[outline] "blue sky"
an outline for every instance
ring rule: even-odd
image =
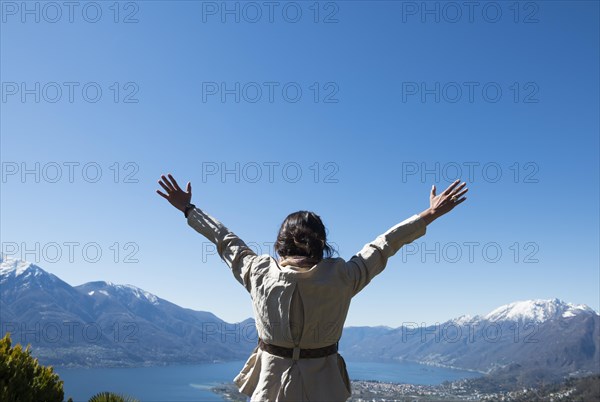
[[[341,256],[348,259],[366,243],[395,224],[426,208],[432,183],[441,191],[460,174],[470,187],[468,201],[427,228],[427,234],[389,260],[386,270],[353,300],[346,325],[400,325],[407,322],[435,323],[464,314],[482,314],[511,301],[555,298],[599,308],[599,10],[597,1],[482,2],[471,11],[459,2],[405,2],[401,1],[279,2],[271,11],[262,2],[145,1],[84,3],[72,10],[45,2],[29,2],[29,14],[21,2],[2,2],[1,49],[1,251],[33,261],[73,285],[99,280],[133,284],[184,307],[209,311],[232,323],[252,315],[249,297],[202,237],[190,228],[181,214],[155,193],[161,173],[172,173],[181,184],[192,181],[194,203],[221,221],[261,253],[267,253],[286,214],[303,208],[321,215]]]

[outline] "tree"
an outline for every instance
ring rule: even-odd
[[[140,402],[135,399],[128,396],[121,395],[108,392],[103,392],[93,396],[88,402]]]
[[[51,366],[46,367],[39,364],[37,359],[31,356],[29,344],[24,350],[20,344],[11,348],[10,332],[5,334],[4,338],[0,339],[0,401],[7,402],[62,402],[64,398],[63,383],[60,379]]]

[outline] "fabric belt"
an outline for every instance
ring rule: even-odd
[[[338,341],[334,344],[325,347],[313,349],[287,348],[266,343],[259,338],[258,344],[259,348],[271,354],[281,357],[294,359],[294,360],[310,358],[318,358],[327,356],[338,352]]]

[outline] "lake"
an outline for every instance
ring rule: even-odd
[[[143,401],[167,401],[171,402],[206,401],[223,401],[221,397],[211,392],[210,388],[218,383],[231,382],[246,361],[235,362],[198,364],[194,365],[179,365],[155,367],[69,369],[57,367],[55,370],[64,382],[65,398],[72,397],[74,401],[86,401],[93,395],[102,391],[108,391],[127,394]],[[376,380],[386,382],[394,382],[435,385],[447,380],[451,381],[463,378],[480,376],[480,374],[467,371],[435,367],[407,362],[399,362],[383,363],[346,361],[351,380]]]

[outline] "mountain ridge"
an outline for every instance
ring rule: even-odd
[[[451,322],[461,323],[484,319],[491,321],[514,320],[528,320],[536,322],[541,322],[551,319],[556,319],[557,312],[573,317],[582,311],[599,315],[600,313],[589,306],[584,304],[577,304],[566,302],[558,298],[551,299],[530,299],[514,301],[500,306],[485,314],[472,315],[466,314],[445,320]],[[4,276],[16,271],[16,276],[27,274],[27,270],[34,269],[34,275],[45,274],[66,283],[53,274],[30,262],[23,260],[0,256],[0,284]],[[108,281],[98,280],[88,282],[78,285],[69,285],[76,289],[82,289],[87,288],[91,285],[110,287],[118,289],[130,289],[139,297],[143,296],[155,303],[162,301],[172,303],[150,292],[131,284],[118,284]],[[348,326],[348,328],[361,327],[377,328],[382,327],[393,329],[398,327],[382,324],[374,326],[359,325],[355,326]],[[189,308],[185,308],[194,311],[200,311]],[[529,310],[523,308],[529,306]]]
[[[133,285],[121,285],[106,281],[94,281],[72,286],[34,264],[19,260],[2,259],[0,263],[0,320],[2,332],[11,331],[14,342],[31,343],[35,354],[43,363],[70,366],[133,366],[237,360],[245,360],[256,346],[257,336],[253,318],[237,323],[227,323],[211,313],[181,307]],[[434,325],[407,325],[395,328],[387,326],[345,326],[340,343],[340,353],[350,360],[403,360],[488,373],[543,372],[548,378],[600,371],[600,315],[588,306],[569,303],[556,298],[517,301],[503,305],[484,315],[462,315]]]

